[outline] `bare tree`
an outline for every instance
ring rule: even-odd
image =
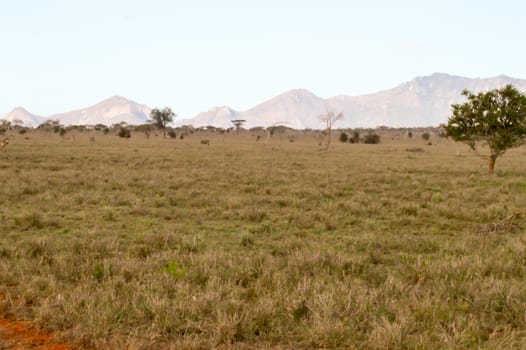
[[[325,135],[324,134],[324,139],[326,139],[325,144],[325,145],[322,150],[328,150],[330,146],[331,142],[331,135],[333,127],[335,123],[336,122],[344,118],[343,112],[336,115],[332,112],[327,112],[326,114],[319,116],[319,119],[324,123],[326,127],[324,131]]]
[[[267,137],[264,143],[265,147],[266,146],[270,139],[274,134],[277,128],[287,123],[283,122],[276,122],[278,123],[274,123],[270,126],[265,129],[266,134],[267,132]]]

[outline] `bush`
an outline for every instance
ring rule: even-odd
[[[176,134],[174,130],[169,130],[167,133],[170,138],[174,138],[175,139],[177,135]]]
[[[1,126],[0,127],[0,135],[3,135],[7,130],[5,127]]]
[[[23,135],[27,133],[27,129],[25,128],[19,130],[19,134]]]
[[[369,132],[364,138],[364,143],[367,144],[376,144],[380,143],[380,136],[377,134],[373,132]]]
[[[413,135],[411,131],[408,131],[408,135],[407,133],[408,138],[412,138]]]
[[[422,135],[422,137],[424,141],[428,141],[430,138],[430,134],[428,132],[424,132]]]
[[[354,144],[355,143],[359,143],[360,141],[360,135],[359,131],[354,131],[352,136],[353,137],[349,138],[349,142]]]
[[[347,143],[349,139],[348,135],[344,132],[342,132],[339,137],[339,141],[345,143]]]
[[[125,128],[121,128],[119,131],[118,136],[122,138],[129,138],[131,137],[131,133],[130,130],[129,130]]]
[[[59,134],[60,136],[64,136],[67,132],[66,129],[62,128],[60,128]]]

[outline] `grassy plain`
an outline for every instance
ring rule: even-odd
[[[422,139],[399,140],[384,136],[380,145],[344,144],[335,141],[330,152],[319,152],[316,140],[301,136],[293,143],[274,137],[266,147],[249,135],[206,136],[212,141],[210,147],[200,144],[201,135],[178,140],[147,139],[135,133],[129,141],[112,136],[77,134],[74,140],[28,133],[29,140],[17,134],[0,156],[0,313],[28,319],[81,348],[113,349],[200,348],[248,348],[469,349],[526,348],[526,219],[523,215],[501,221],[512,214],[526,211],[526,148],[513,149],[497,162],[495,177],[486,176],[486,165],[459,144],[433,139],[434,146],[427,146]],[[417,146],[424,152],[407,152]]]

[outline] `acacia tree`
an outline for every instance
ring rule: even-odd
[[[235,126],[236,128],[236,133],[239,133],[240,130],[243,125],[246,121],[246,120],[239,119],[237,120],[231,120],[231,124],[232,122]]]
[[[467,90],[462,91],[462,95],[466,96],[468,101],[462,104],[452,104],[453,114],[444,127],[447,136],[466,144],[475,152],[484,159],[488,160],[489,173],[493,174],[497,158],[505,153],[507,149],[520,146],[526,137],[526,95],[522,94],[511,85],[507,85],[503,88],[474,94]],[[479,147],[488,145],[490,155],[479,154]]]
[[[176,115],[170,108],[166,107],[161,110],[156,108],[152,109],[150,113],[150,122],[157,127],[162,130],[163,134],[163,138],[166,138],[166,127],[168,123],[172,122]]]
[[[319,117],[320,120],[325,123],[326,129],[324,130],[326,141],[325,145],[323,149],[327,151],[330,146],[331,140],[332,127],[333,128],[335,122],[339,120],[344,118],[344,117],[343,113],[338,113],[340,114],[336,115],[332,112],[327,112],[327,113]]]

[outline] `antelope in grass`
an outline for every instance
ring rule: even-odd
[[[6,145],[9,144],[9,140],[10,139],[6,138],[4,140],[0,142],[0,151],[3,150]]]

